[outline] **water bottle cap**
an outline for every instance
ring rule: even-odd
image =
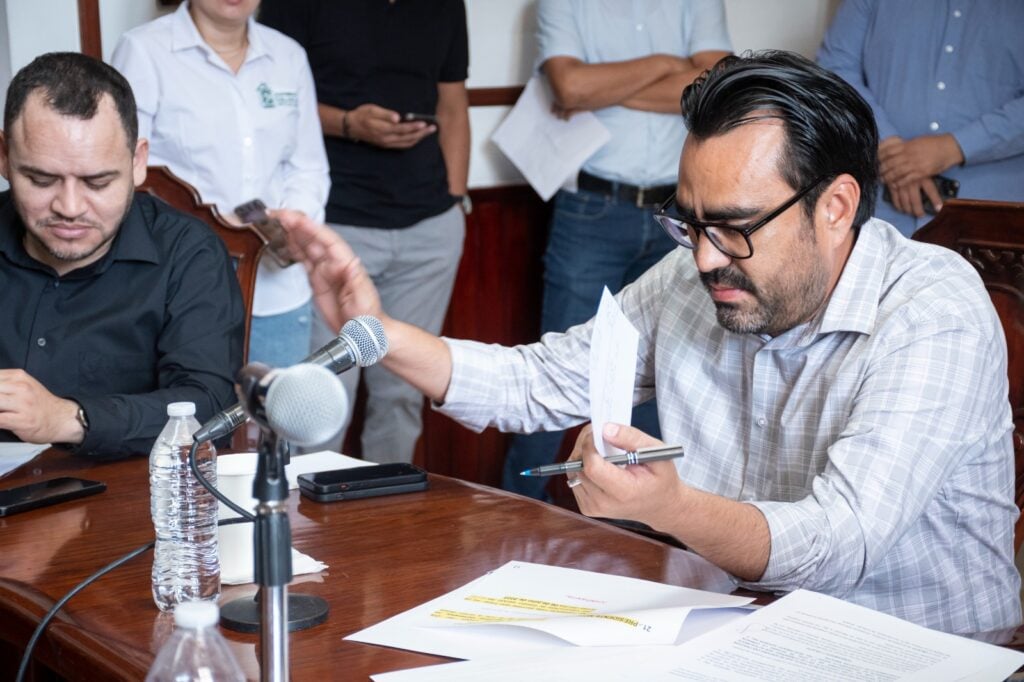
[[[192,402],[175,402],[167,405],[167,414],[171,417],[178,417],[191,416],[195,414],[196,410],[195,404]]]
[[[216,625],[219,618],[219,607],[213,601],[191,601],[178,604],[174,610],[174,619],[177,627],[197,630]]]

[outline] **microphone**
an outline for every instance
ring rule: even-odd
[[[303,363],[318,365],[335,374],[341,373],[355,366],[366,367],[373,365],[386,355],[388,348],[388,342],[381,323],[376,317],[365,315],[354,318],[346,323],[337,337],[305,359]],[[203,424],[193,437],[196,442],[203,442],[220,438],[230,433],[246,421],[247,416],[244,407],[240,403],[219,413]]]
[[[281,438],[293,444],[303,446],[320,444],[338,433],[347,415],[348,401],[345,390],[337,376],[324,366],[308,363],[299,364],[283,369],[272,369],[260,363],[251,363],[240,370],[237,390],[244,410],[258,422],[267,426]]]

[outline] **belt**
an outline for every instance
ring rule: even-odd
[[[632,204],[637,207],[658,206],[674,194],[676,187],[670,184],[647,187],[640,187],[624,183],[610,181],[593,175],[581,170],[578,176],[578,189],[600,193],[624,202]]]

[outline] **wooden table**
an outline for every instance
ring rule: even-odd
[[[448,660],[439,657],[345,641],[344,636],[452,590],[509,561],[518,560],[585,569],[722,592],[734,587],[723,573],[695,555],[579,515],[569,511],[487,487],[433,475],[427,492],[325,504],[314,503],[293,492],[289,501],[294,547],[330,565],[322,574],[297,577],[290,591],[322,596],[331,606],[327,623],[289,636],[292,680],[361,680],[371,674]],[[93,465],[52,449],[0,480],[0,488],[67,475],[103,480],[109,488],[102,494],[0,519],[0,679],[10,679],[33,628],[53,602],[94,571],[152,539],[146,458]],[[141,680],[173,625],[171,616],[155,609],[150,592],[151,551],[96,581],[66,605],[37,646],[34,657],[39,678],[81,680]],[[250,679],[259,679],[257,636],[223,631]],[[251,586],[224,587],[221,603],[255,592]]]

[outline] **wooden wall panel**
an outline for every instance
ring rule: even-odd
[[[531,342],[538,338],[542,287],[542,257],[546,242],[549,209],[532,190],[525,186],[472,190],[474,209],[468,220],[464,252],[444,330],[445,335],[507,345]],[[498,486],[509,437],[491,429],[477,435],[427,407],[425,411],[424,430],[416,458],[430,471],[490,485]]]
[[[475,209],[468,218],[464,250],[443,332],[447,336],[508,345],[531,342],[539,338],[540,306],[542,291],[542,259],[547,237],[549,208],[527,185],[470,190]],[[509,437],[492,429],[476,434],[424,405],[423,433],[413,460],[431,472],[498,487]],[[359,434],[361,430],[364,394],[361,389],[343,449],[346,454],[360,456]]]

